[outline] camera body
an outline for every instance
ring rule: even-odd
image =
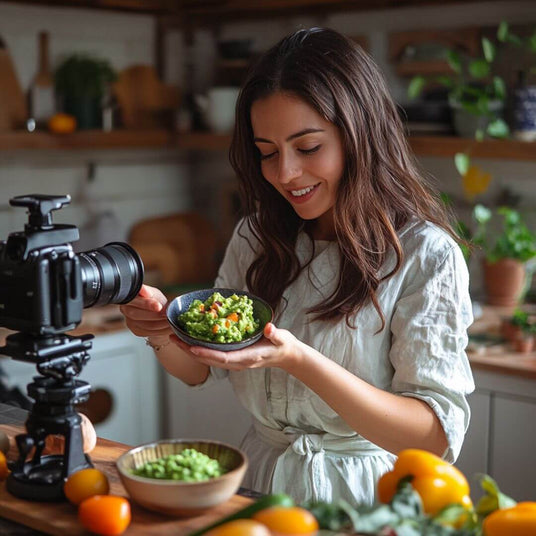
[[[22,331],[36,335],[44,335],[61,333],[73,329],[81,322],[83,306],[82,280],[79,258],[74,254],[71,245],[66,241],[32,249],[31,238],[20,233],[10,235],[7,242],[0,243],[0,325],[15,331]],[[72,239],[67,232],[72,230],[66,229],[66,238]]]
[[[96,250],[75,254],[71,244],[79,238],[79,231],[74,225],[53,224],[51,212],[70,202],[70,196],[52,196],[36,194],[16,197],[10,200],[10,205],[27,207],[29,211],[29,220],[23,231],[11,233],[6,241],[0,242],[0,326],[34,336],[44,336],[58,334],[74,329],[81,321],[83,308],[99,304],[128,302],[136,295],[141,286],[143,278],[143,265],[138,255],[128,244],[112,243]]]

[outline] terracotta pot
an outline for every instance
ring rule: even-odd
[[[513,343],[517,339],[521,336],[522,330],[520,326],[516,325],[511,322],[510,318],[503,318],[501,324],[501,335],[508,341]]]
[[[529,353],[533,351],[535,346],[535,339],[531,335],[527,337],[520,337],[514,341],[514,347],[517,352],[524,353]]]
[[[516,260],[507,258],[491,263],[486,260],[483,261],[483,268],[484,284],[486,296],[486,302],[491,305],[502,306],[514,306],[518,304],[524,289],[526,273],[524,264]]]

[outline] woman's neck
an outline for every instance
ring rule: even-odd
[[[332,241],[336,240],[336,236],[334,223],[331,210],[330,212],[311,222],[310,231],[311,237],[315,240],[319,240]]]

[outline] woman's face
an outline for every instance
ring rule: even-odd
[[[255,142],[261,156],[261,170],[264,177],[291,204],[298,215],[304,220],[318,220],[313,232],[317,239],[333,239],[333,217],[332,210],[335,203],[337,190],[345,165],[343,146],[339,130],[335,125],[325,120],[310,106],[304,101],[292,95],[281,93],[276,93],[254,102],[251,109],[251,119]]]

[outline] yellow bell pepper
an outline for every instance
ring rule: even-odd
[[[512,507],[495,510],[485,518],[482,525],[484,536],[530,536],[536,534],[536,502],[530,502],[521,502]]]
[[[379,500],[383,503],[389,503],[396,492],[399,481],[404,478],[410,477],[412,486],[421,498],[424,512],[430,515],[435,515],[444,507],[451,504],[460,504],[469,510],[473,507],[470,497],[470,489],[466,478],[457,468],[430,452],[418,449],[407,449],[400,452],[392,470],[381,477],[378,483],[378,492]]]

